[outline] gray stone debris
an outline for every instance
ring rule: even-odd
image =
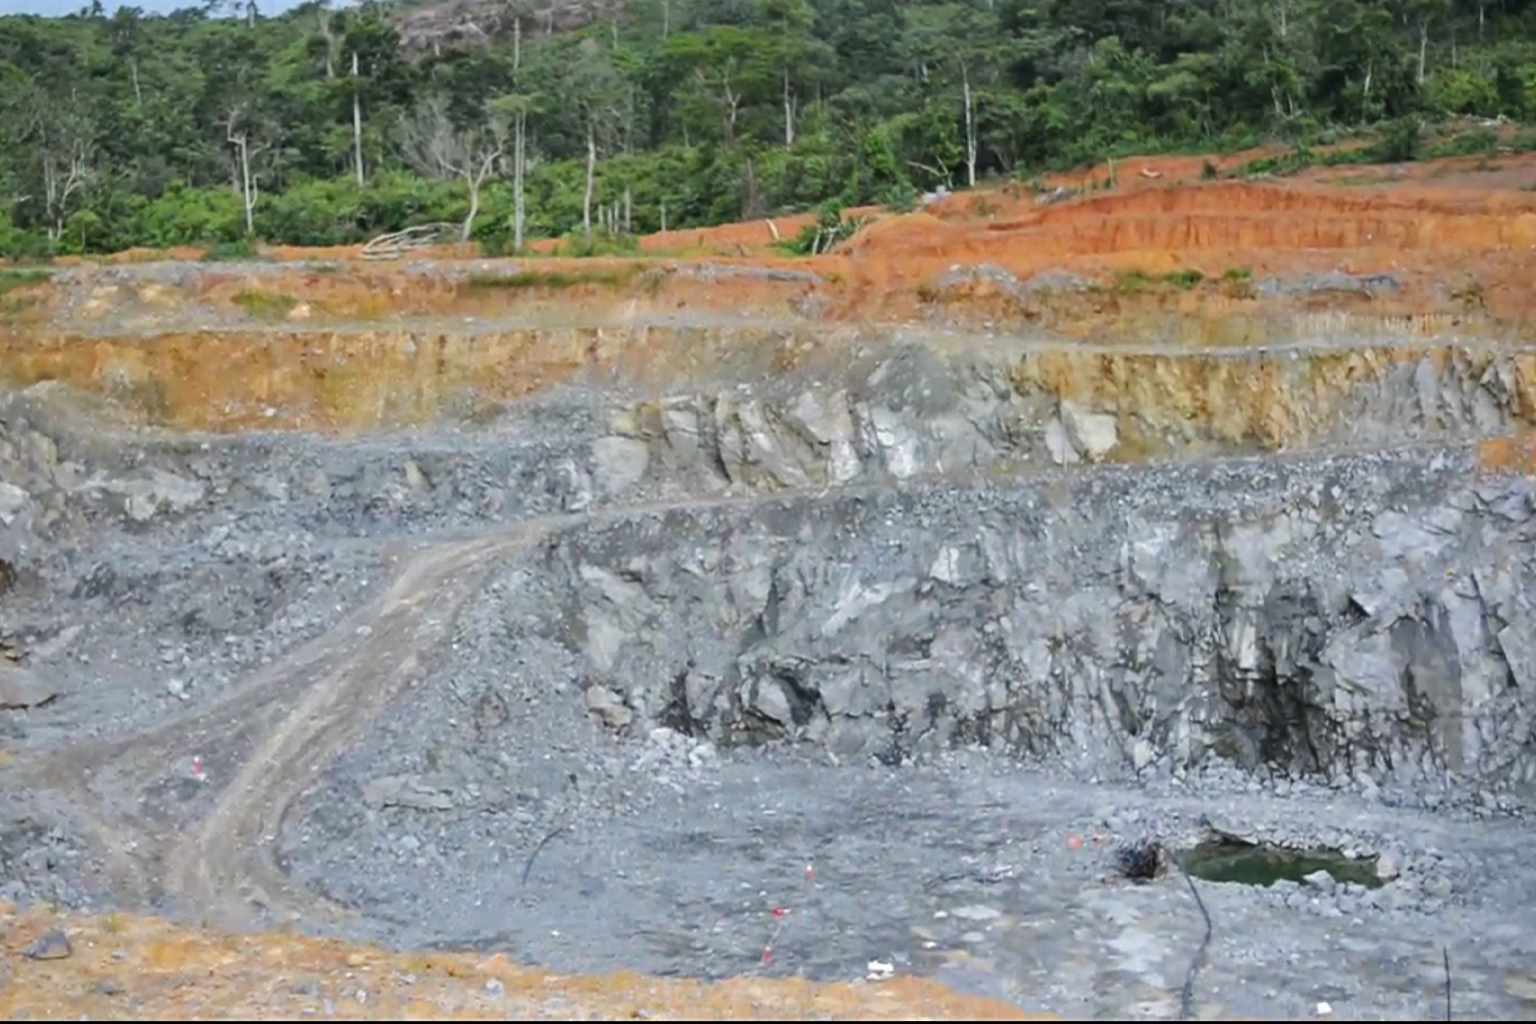
[[[1261,294],[1310,294],[1326,292],[1358,292],[1367,294],[1384,293],[1393,294],[1401,291],[1402,284],[1395,276],[1388,274],[1357,275],[1339,271],[1320,272],[1291,277],[1266,277],[1257,283],[1257,291]]]
[[[591,684],[586,691],[586,702],[588,710],[608,727],[614,729],[620,729],[629,725],[633,719],[633,711],[625,705],[621,696],[602,684]]]
[[[36,960],[52,960],[68,958],[73,952],[71,944],[64,930],[54,929],[26,947],[24,953],[28,958]]]
[[[1113,415],[1090,412],[1071,402],[1063,401],[1060,406],[1061,423],[1067,438],[1078,455],[1090,462],[1098,462],[1114,449],[1118,441],[1117,423]]]
[[[53,701],[64,693],[64,689],[49,673],[12,663],[0,656],[0,709],[22,710],[40,707]]]
[[[455,804],[452,782],[444,777],[428,777],[413,775],[383,777],[371,780],[363,787],[364,803],[376,809],[397,807],[421,811],[444,811],[452,808]]]
[[[649,447],[641,441],[624,437],[611,436],[597,439],[593,444],[593,478],[604,493],[611,496],[627,491],[644,476],[649,458]]]
[[[0,480],[0,526],[9,527],[27,504],[31,496],[28,492],[19,487]]]
[[[1376,864],[1376,875],[1384,881],[1390,881],[1400,876],[1402,872],[1402,855],[1397,849],[1389,848],[1379,852]]]

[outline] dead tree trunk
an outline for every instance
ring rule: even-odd
[[[974,188],[976,184],[976,173],[978,153],[978,147],[973,98],[969,80],[968,68],[962,63],[962,76],[966,141],[967,180],[968,186]]]
[[[43,172],[43,196],[48,218],[48,234],[51,241],[57,242],[62,235],[68,204],[71,197],[85,187],[89,180],[88,154],[81,149],[69,154],[67,165],[52,153],[45,154],[42,166]]]
[[[352,98],[354,138],[354,151],[355,169],[357,184],[362,187],[365,183],[364,166],[362,152],[361,135],[360,92],[358,87],[359,67],[358,55],[355,50],[352,55],[352,67],[351,71],[353,80]]]
[[[331,22],[332,13],[322,8],[318,12],[318,29],[325,42],[325,70],[327,79],[334,79],[335,75],[334,62],[336,42]]]
[[[470,207],[462,226],[460,241],[461,245],[467,245],[470,240],[474,222],[479,212],[481,191],[484,182],[502,153],[502,146],[497,146],[482,153],[478,164],[466,163],[464,176],[469,193]]]
[[[232,117],[227,126],[227,141],[234,146],[240,174],[241,196],[245,218],[247,236],[254,236],[254,208],[259,197],[259,184],[258,177],[252,174],[250,162],[251,151],[247,132],[243,130],[236,132],[234,128],[236,121]]]
[[[594,187],[596,160],[596,144],[595,127],[589,118],[587,125],[587,154],[585,188],[583,202],[583,227],[586,239],[590,243],[592,239],[591,207]]]
[[[1426,71],[1428,19],[1422,19],[1420,26],[1420,42],[1416,80],[1418,85],[1423,86],[1425,79]]]
[[[787,66],[783,71],[783,103],[785,127],[785,143],[786,149],[792,148],[795,140],[795,108],[793,94],[790,87],[789,72]]]
[[[734,147],[740,105],[742,96],[733,89],[729,71],[722,75],[722,98],[726,111],[724,136],[727,147]]]
[[[514,197],[514,249],[520,252],[524,247],[525,207],[524,180],[526,165],[526,111],[519,110],[515,116],[514,127],[514,179],[513,183]]]
[[[1361,121],[1362,125],[1368,121],[1369,115],[1369,99],[1373,74],[1373,64],[1369,62],[1364,80],[1361,103],[1362,107],[1361,111],[1362,117]]]

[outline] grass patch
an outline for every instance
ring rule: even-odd
[[[1189,268],[1161,275],[1154,275],[1140,269],[1135,269],[1118,274],[1116,281],[1116,290],[1123,294],[1135,294],[1154,290],[1162,286],[1167,286],[1184,291],[1190,290],[1198,286],[1205,278],[1204,274],[1197,269]]]
[[[44,269],[27,269],[7,268],[0,270],[0,295],[4,295],[16,289],[48,281],[52,279],[52,271]]]
[[[621,287],[635,276],[638,268],[630,267],[619,268],[595,267],[570,270],[548,269],[530,269],[508,274],[476,274],[471,276],[468,283],[470,288],[482,290],[564,290],[589,285],[608,287]]]
[[[46,283],[52,279],[51,270],[31,268],[0,268],[0,317],[10,320],[41,304],[41,295],[30,293],[9,294],[33,285]]]
[[[791,255],[817,255],[826,253],[851,238],[873,218],[844,218],[842,207],[833,201],[822,205],[818,210],[816,221],[804,227],[795,239],[783,239],[774,243],[774,247]]]
[[[1494,130],[1481,128],[1453,134],[1439,141],[1427,150],[1427,155],[1432,158],[1480,155],[1490,155],[1496,152],[1499,146],[1499,136]]]
[[[1155,283],[1155,278],[1139,268],[1117,274],[1116,281],[1116,291],[1130,294],[1143,292],[1151,289]]]
[[[214,243],[203,252],[201,260],[207,262],[254,260],[260,257],[255,242],[249,239],[243,239],[238,241]]]
[[[1243,266],[1229,268],[1222,274],[1222,283],[1228,296],[1237,299],[1246,299],[1253,298],[1255,294],[1252,280],[1253,276],[1251,268]]]
[[[286,294],[265,292],[253,289],[244,289],[233,295],[231,301],[250,316],[261,318],[273,318],[285,316],[300,303],[296,297]]]
[[[608,256],[627,256],[639,253],[639,241],[635,236],[626,234],[611,235],[595,232],[590,239],[582,231],[565,235],[552,251],[550,255],[584,258]],[[510,244],[505,249],[510,252]]]

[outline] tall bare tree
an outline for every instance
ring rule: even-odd
[[[398,132],[401,157],[419,173],[440,180],[463,179],[468,192],[469,210],[461,229],[461,244],[469,241],[479,209],[482,188],[504,154],[506,143],[505,124],[497,116],[487,116],[480,124],[461,126],[454,124],[445,97],[433,96],[419,105],[402,123]]]
[[[505,95],[490,102],[491,114],[512,129],[512,163],[514,210],[513,218],[514,248],[520,251],[524,246],[526,219],[525,188],[526,173],[529,167],[528,142],[528,120],[537,108],[538,98],[529,92]]]
[[[260,195],[260,174],[257,168],[256,159],[271,148],[270,140],[260,140],[255,137],[255,122],[244,107],[235,107],[228,114],[225,125],[227,142],[232,148],[237,178],[236,183],[243,205],[247,236],[254,236],[254,210]]]
[[[19,90],[11,102],[0,102],[5,117],[4,136],[33,158],[21,166],[30,195],[42,201],[42,219],[50,239],[57,242],[70,213],[98,176],[97,145],[99,131],[86,102],[70,85],[54,91],[37,88]]]
[[[583,203],[583,232],[589,242],[592,237],[592,204],[594,193],[597,160],[600,150],[607,148],[623,119],[625,94],[622,81],[610,59],[595,38],[581,40],[577,50],[577,59],[570,72],[572,77],[570,84],[586,146],[586,167]]]
[[[335,13],[329,9],[329,0],[321,0],[316,4],[317,28],[323,41],[326,79],[335,78],[335,60],[337,53],[338,39],[334,26]]]
[[[351,65],[353,136],[355,172],[357,184],[363,187],[365,180],[362,146],[362,124],[359,79],[359,60],[357,52],[353,50]]]
[[[61,237],[68,212],[76,196],[84,191],[94,179],[93,146],[79,139],[71,141],[65,148],[45,151],[42,156],[41,171],[45,207],[47,214],[49,239],[56,242]]]

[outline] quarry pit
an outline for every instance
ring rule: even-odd
[[[763,225],[738,225],[629,260],[423,258],[380,266],[340,253],[246,263],[124,262],[59,268],[4,295],[0,364],[0,901],[15,905],[0,1005],[38,1013],[299,1013],[307,1002],[358,1017],[406,1012],[413,1002],[310,976],[370,964],[446,984],[429,1013],[556,1013],[532,991],[598,976],[647,1013],[854,1015],[1278,1018],[1411,1019],[1439,1009],[1452,962],[1459,1016],[1526,1020],[1536,1007],[1536,865],[1526,818],[1536,803],[1536,342],[1528,312],[1536,265],[1536,198],[1515,191],[1161,182],[1043,208],[1025,199],[880,218],[837,252],[808,260],[774,256]],[[1325,852],[1365,867],[1262,885],[1196,881],[1211,933],[1176,864],[1213,841]],[[167,976],[194,975],[210,947],[269,961],[266,996],[205,991],[198,1006],[99,973],[134,970],[141,931]],[[51,906],[75,931],[71,959],[27,958]],[[1150,881],[1123,877],[1121,851],[1153,842],[1172,856]]]

